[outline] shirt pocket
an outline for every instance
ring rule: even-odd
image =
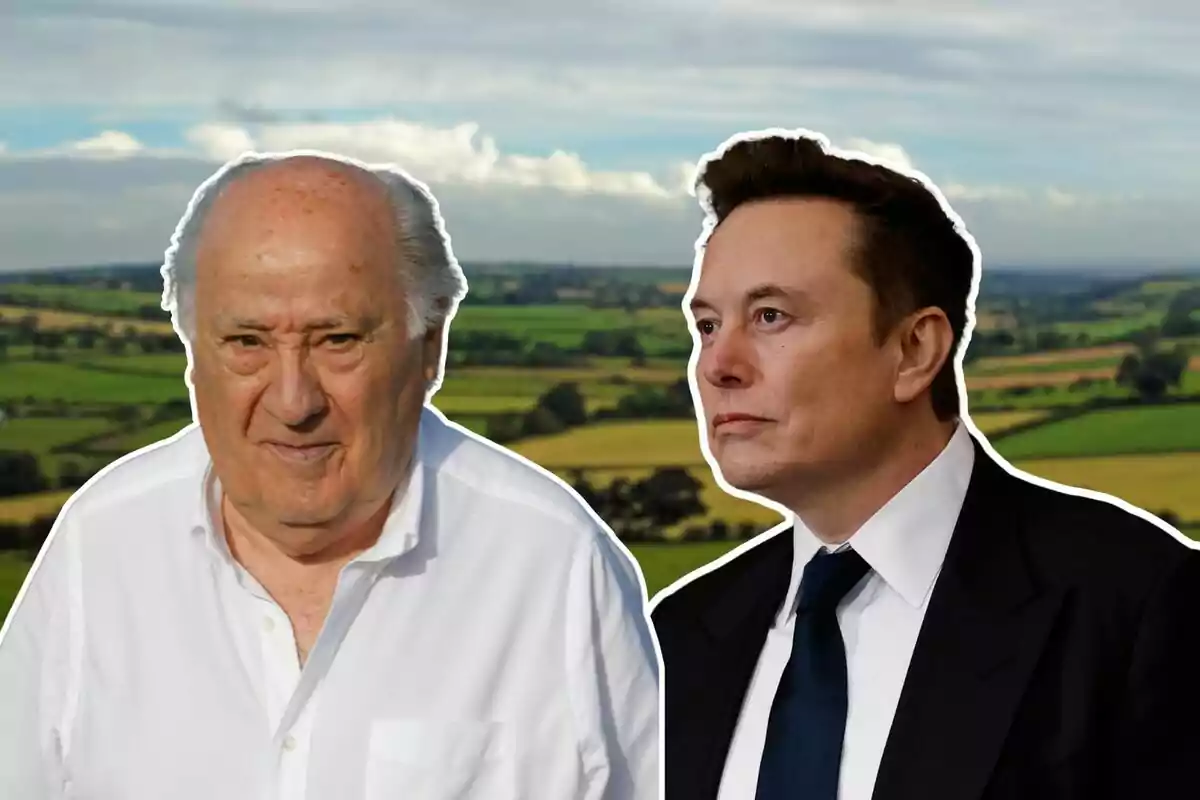
[[[476,720],[458,720],[448,721],[424,718],[393,718],[372,722],[369,737],[364,800],[511,800],[517,800],[515,762],[509,731],[503,724]]]

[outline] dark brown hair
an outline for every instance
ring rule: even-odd
[[[950,419],[961,412],[953,360],[962,341],[976,258],[963,233],[942,207],[935,195],[918,179],[866,161],[843,157],[827,152],[819,140],[775,133],[762,138],[740,140],[703,166],[697,185],[707,191],[717,226],[742,203],[784,197],[824,198],[849,204],[861,224],[852,269],[872,288],[876,301],[873,332],[880,343],[903,317],[921,308],[938,307],[946,314],[955,336],[948,358],[929,388],[933,407],[939,419]]]

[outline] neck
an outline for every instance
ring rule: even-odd
[[[934,418],[924,424],[902,425],[897,428],[905,433],[890,442],[868,460],[788,504],[791,509],[820,540],[829,545],[839,545],[850,539],[862,526],[930,464],[945,449],[953,434],[957,423],[953,421],[943,422]]]
[[[300,529],[258,521],[238,508],[227,496],[222,497],[221,507],[225,537],[233,557],[249,570],[251,564],[276,564],[282,569],[304,570],[329,568],[337,570],[375,544],[381,534],[391,506],[391,495],[366,510],[338,524],[325,527]]]

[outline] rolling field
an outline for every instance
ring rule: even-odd
[[[1014,462],[1014,466],[1048,480],[1115,495],[1128,502],[1151,511],[1172,510],[1185,522],[1195,526],[1200,520],[1200,453],[1163,453],[1086,458],[1033,459]]]
[[[473,306],[465,303],[451,323],[451,328],[459,332],[476,331],[510,332],[519,337],[534,341],[547,342],[568,348],[579,346],[588,331],[603,330],[636,329],[643,348],[651,355],[676,347],[690,345],[690,338],[680,308],[652,308],[629,311],[616,308],[597,308],[563,303],[539,306]]]
[[[113,454],[114,458],[157,442],[173,435],[190,423],[190,418],[158,422],[129,433],[118,434],[97,440],[92,443],[92,449]]]
[[[515,443],[511,449],[550,470],[577,467],[604,468],[629,466],[652,468],[656,466],[689,465],[706,466],[700,451],[697,427],[693,420],[656,420],[648,421],[598,423],[550,436],[532,438]]]
[[[56,490],[37,494],[0,498],[0,522],[28,523],[38,517],[52,514],[56,515],[63,505],[73,492],[72,490]]]
[[[26,561],[14,553],[0,551],[0,627],[1,627],[28,573],[31,563]]]
[[[100,328],[109,327],[114,331],[122,331],[128,326],[139,332],[146,332],[160,334],[174,334],[174,330],[169,321],[161,321],[145,320],[129,317],[109,316],[7,305],[0,305],[0,319],[15,323],[27,315],[33,314],[38,318],[39,326],[44,329],[60,329],[93,325]]]
[[[102,433],[112,427],[112,421],[102,418],[92,417],[88,418],[22,418],[12,419],[0,426],[0,450],[22,450],[35,453],[40,457],[49,454],[53,448]]]
[[[149,306],[160,309],[161,293],[155,292],[121,291],[72,285],[8,284],[0,286],[0,290],[11,299],[13,305],[22,305],[29,302],[39,302],[44,305],[56,305],[83,313],[114,316],[127,315],[136,315],[142,307]],[[168,313],[161,311],[164,316]]]
[[[703,542],[684,545],[637,544],[628,545],[629,549],[641,568],[647,585],[647,598],[652,598],[662,589],[682,576],[718,558],[737,546],[740,542]]]
[[[708,469],[700,450],[697,426],[693,419],[679,420],[627,421],[593,424],[556,435],[527,439],[513,445],[512,449],[549,469],[600,468],[610,470],[614,467],[652,468],[658,466],[688,465]],[[1043,417],[1047,412],[1035,410],[972,414],[972,419],[985,434],[996,432]]]
[[[160,403],[170,400],[187,398],[187,390],[181,376],[134,376],[91,369],[79,364],[36,361],[10,361],[0,362],[0,401],[21,401],[28,397],[39,401],[56,400],[71,402],[84,401],[102,403]]]
[[[1037,458],[1076,457],[1200,450],[1200,405],[1193,404],[1097,410],[1081,416],[1049,424],[1014,434],[997,443],[997,449],[1009,460]],[[1200,477],[1197,477],[1197,491],[1200,495]]]

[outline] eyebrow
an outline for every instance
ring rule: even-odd
[[[315,319],[303,327],[305,331],[327,330],[342,327],[351,323],[351,318],[343,316]],[[221,320],[223,325],[239,329],[266,332],[272,330],[271,326],[250,318],[234,317]]]
[[[754,287],[745,293],[743,300],[745,305],[765,298],[802,299],[807,295],[804,291],[797,289],[791,289],[772,283],[764,283]],[[690,302],[690,307],[693,313],[702,309],[712,311],[716,310],[712,303],[702,298],[695,298]]]

